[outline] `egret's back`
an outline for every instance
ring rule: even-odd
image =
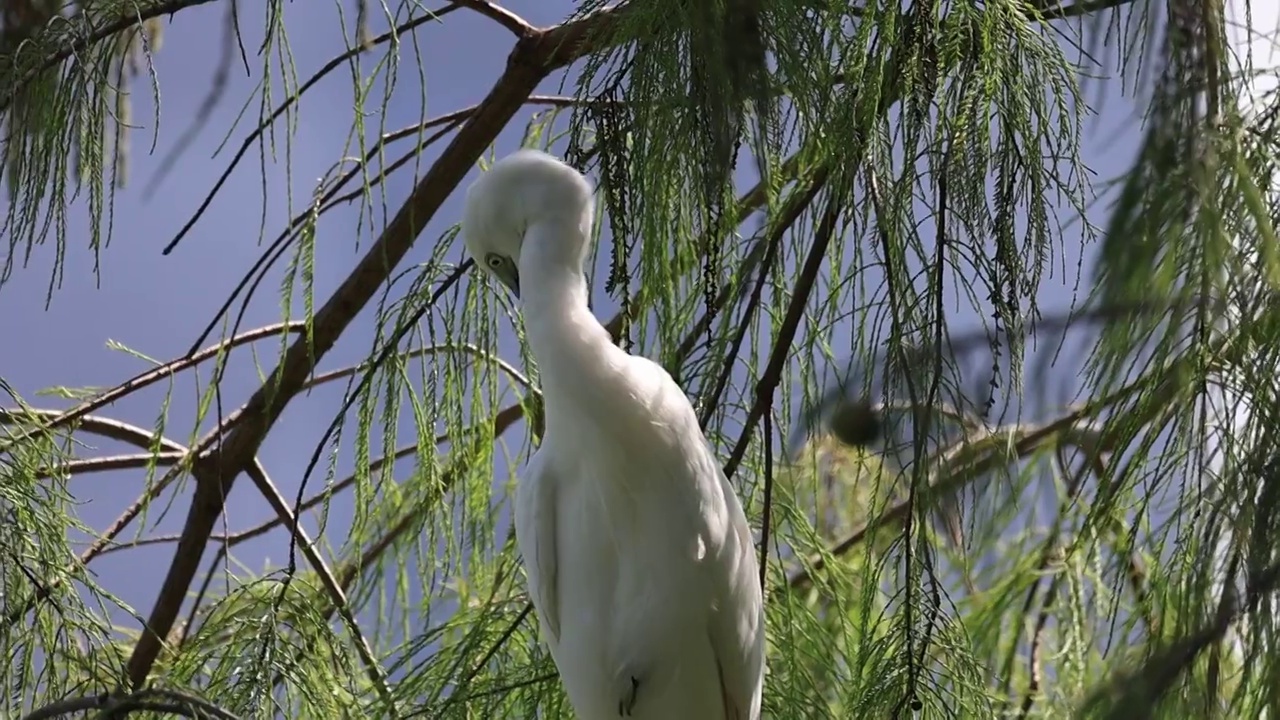
[[[762,676],[763,623],[756,567],[745,516],[702,436],[687,399],[666,373],[646,361],[627,363],[637,381],[626,395],[634,407],[579,411],[573,406],[548,407],[546,436],[538,460],[557,481],[558,592],[562,631],[552,650],[574,704],[583,720],[618,717],[616,689],[629,662],[647,675],[644,690],[629,718],[725,718],[724,683],[737,682],[743,720],[757,717]],[[717,643],[732,656],[717,658]]]

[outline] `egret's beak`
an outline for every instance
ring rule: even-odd
[[[520,296],[520,287],[518,270],[513,265],[509,265],[501,271],[495,272],[501,282],[511,289],[518,299]]]

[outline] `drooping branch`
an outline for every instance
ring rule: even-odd
[[[40,75],[94,45],[146,21],[166,15],[171,15],[190,8],[210,3],[215,0],[161,0],[142,7],[131,6],[119,16],[107,20],[93,28],[88,13],[80,12],[70,19],[71,23],[85,25],[82,32],[70,33],[71,39],[49,52],[43,60],[38,61],[7,85],[8,91],[0,95],[0,115],[8,110],[14,98]]]
[[[297,518],[285,499],[267,475],[259,462],[255,460],[246,473],[266,500],[279,519],[296,538],[305,558],[319,578],[322,586],[328,595],[332,606],[338,613],[352,636],[359,656],[373,685],[389,708],[395,707],[388,681],[367,639],[359,629],[359,625],[349,605],[344,591],[303,527],[297,522]]]
[[[742,317],[738,321],[738,327],[727,351],[719,374],[709,392],[704,398],[704,410],[699,424],[705,429],[719,406],[722,394],[727,386],[742,345],[754,319],[754,315],[762,300],[764,287],[770,273],[774,270],[777,255],[784,238],[810,205],[826,183],[827,173],[820,169],[809,181],[808,187],[802,192],[797,192],[776,219],[768,235],[762,260],[757,276]]]

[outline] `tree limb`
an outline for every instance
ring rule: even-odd
[[[236,716],[212,703],[190,694],[173,690],[152,688],[139,691],[122,697],[105,694],[99,696],[64,699],[36,709],[24,716],[23,720],[49,720],[74,713],[85,713],[96,710],[104,717],[118,716],[137,711],[146,711],[172,714],[197,720],[239,720]]]
[[[586,42],[612,26],[625,5],[597,12],[576,21],[534,33],[518,41],[502,77],[444,151],[351,274],[315,314],[310,337],[301,338],[289,347],[277,368],[247,403],[234,428],[212,448],[195,460],[192,471],[198,483],[173,562],[127,666],[128,683],[135,689],[144,683],[188,592],[209,538],[236,476],[248,465],[289,400],[301,390],[316,363],[336,344],[337,340],[390,275],[444,201],[548,73],[593,49]]]

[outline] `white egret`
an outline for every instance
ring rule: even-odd
[[[689,400],[666,371],[654,362],[619,349],[590,310],[583,266],[590,248],[593,211],[592,189],[582,174],[544,153],[523,149],[495,163],[467,192],[462,229],[468,249],[479,265],[510,288],[522,305],[527,340],[540,370],[545,416],[545,436],[518,484],[515,512],[516,536],[541,630],[580,720],[626,717],[642,720],[755,720],[759,717],[764,673],[764,613],[751,532],[740,503],[706,441]]]

